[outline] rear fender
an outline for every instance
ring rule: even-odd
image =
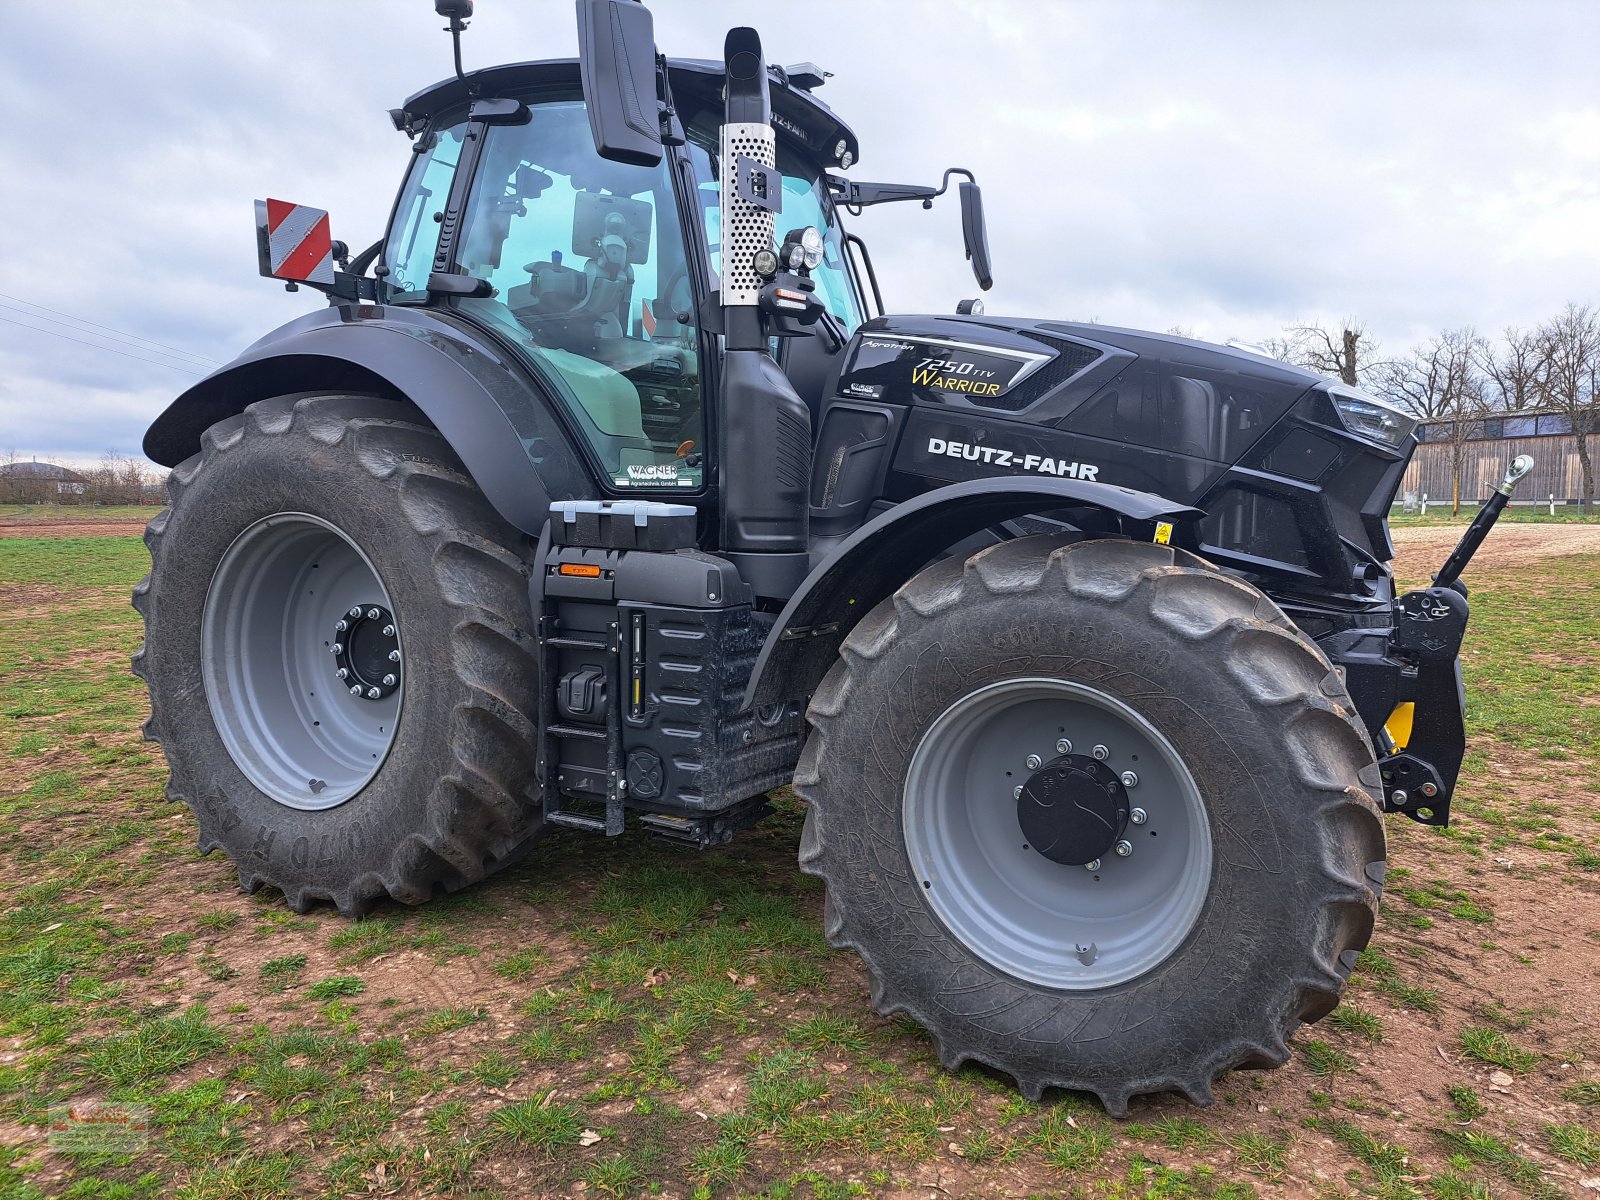
[[[1153,494],[1103,483],[1068,479],[1019,477],[970,481],[939,488],[897,505],[857,530],[812,571],[785,607],[767,637],[745,694],[745,708],[810,698],[856,623],[930,561],[967,537],[1027,515],[1067,508],[1088,508],[1111,518],[1124,536],[1148,540],[1158,537],[1189,549],[1197,549],[1196,524],[1203,512]],[[1160,524],[1172,526],[1163,536]]]
[[[171,468],[199,451],[201,435],[208,427],[267,397],[322,390],[372,393],[414,403],[445,438],[498,513],[516,527],[536,537],[547,519],[551,500],[590,496],[596,491],[564,428],[530,376],[489,340],[431,310],[366,305],[331,307],[285,325],[179,396],[151,425],[142,444],[149,459]]]

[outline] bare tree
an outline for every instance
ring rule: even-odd
[[[1539,381],[1543,360],[1542,340],[1538,331],[1524,331],[1512,326],[1505,329],[1499,347],[1485,345],[1480,355],[1480,365],[1492,389],[1490,397],[1495,408],[1506,412],[1518,412],[1540,403]]]
[[[1594,495],[1594,474],[1588,439],[1600,426],[1597,416],[1597,387],[1600,383],[1600,318],[1590,307],[1569,303],[1560,315],[1542,324],[1537,331],[1541,360],[1536,390],[1541,403],[1561,413],[1570,424],[1581,472],[1580,512],[1592,512]]]
[[[1340,379],[1350,386],[1360,385],[1376,364],[1377,343],[1369,336],[1363,323],[1347,319],[1340,323],[1340,332],[1336,335],[1321,325],[1309,323],[1299,323],[1286,327],[1285,360]]]
[[[1269,337],[1261,340],[1258,344],[1265,355],[1282,362],[1294,362],[1296,358],[1296,348],[1294,343],[1291,339],[1282,337]]]
[[[1376,390],[1431,424],[1429,442],[1448,442],[1452,477],[1452,512],[1460,512],[1461,482],[1469,444],[1489,408],[1487,382],[1481,367],[1486,343],[1469,327],[1441,332],[1423,345],[1412,349],[1404,358],[1386,364],[1375,379]]]
[[[136,505],[148,502],[154,481],[144,461],[114,449],[107,449],[95,467],[82,473],[85,481],[83,503],[98,505]]]

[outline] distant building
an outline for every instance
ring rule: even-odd
[[[1581,488],[1582,476],[1570,419],[1561,413],[1534,410],[1506,414],[1465,423],[1464,440],[1457,446],[1458,423],[1450,421],[1425,421],[1416,430],[1421,443],[1403,478],[1400,494],[1426,495],[1430,504],[1451,502],[1455,486],[1454,460],[1460,448],[1460,500],[1473,506],[1487,498],[1503,478],[1508,463],[1520,453],[1534,458],[1535,469],[1518,487],[1515,498],[1518,502],[1555,500],[1557,504],[1577,504]],[[1600,476],[1600,427],[1588,438],[1591,460]]]
[[[29,502],[23,494],[38,499],[58,499],[62,497],[82,497],[85,492],[87,480],[76,472],[58,465],[34,460],[0,464],[0,494],[21,502]]]

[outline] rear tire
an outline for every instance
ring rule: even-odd
[[[149,685],[152,712],[145,735],[161,745],[169,763],[168,798],[187,803],[197,816],[201,851],[221,849],[234,860],[244,889],[276,886],[297,912],[326,899],[351,916],[385,896],[411,904],[482,878],[517,857],[543,825],[535,784],[537,663],[528,585],[529,543],[491,508],[447,444],[412,405],[371,396],[316,394],[266,399],[208,429],[200,452],[171,472],[170,505],[147,526],[153,569],[134,591],[134,606],[145,617],[145,640],[133,668]]]
[[[1123,541],[1030,536],[931,566],[860,622],[810,706],[813,731],[796,774],[795,790],[808,804],[800,866],[827,881],[826,930],[832,945],[857,949],[869,970],[876,1010],[910,1015],[931,1032],[945,1067],[977,1062],[1010,1074],[1030,1099],[1052,1086],[1093,1092],[1119,1117],[1133,1095],[1174,1090],[1206,1105],[1214,1079],[1232,1068],[1282,1065],[1293,1030],[1330,1012],[1373,926],[1386,863],[1373,750],[1339,678],[1320,651],[1260,592],[1178,549]],[[1059,786],[1072,753],[1079,778],[1116,793],[1113,771],[1135,770],[1125,800],[1149,807],[1148,821],[1117,833],[1132,849],[1099,863],[1060,850],[1052,862],[1020,825],[1025,780],[1037,795],[1035,748]],[[1178,845],[1150,840],[1157,828],[1178,835]],[[1081,742],[1058,753],[1056,731]]]

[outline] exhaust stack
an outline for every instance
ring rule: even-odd
[[[809,483],[812,449],[810,412],[768,352],[766,321],[760,305],[761,282],[752,261],[758,251],[773,248],[775,223],[782,206],[782,176],[777,172],[767,73],[759,35],[751,28],[734,28],[725,40],[725,117],[721,132],[720,182],[722,223],[721,299],[726,337],[721,377],[721,431],[722,551],[761,598],[787,599],[809,569]]]

